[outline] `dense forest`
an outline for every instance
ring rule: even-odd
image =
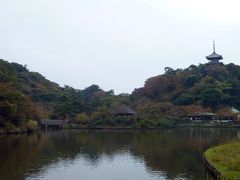
[[[135,89],[132,95],[136,104],[139,104],[140,108],[152,115],[157,117],[164,112],[169,115],[178,117],[188,115],[186,114],[197,112],[213,112],[222,115],[220,114],[230,115],[232,106],[233,107],[240,110],[240,66],[233,64],[224,65],[223,63],[215,64],[209,64],[192,65],[185,69],[177,69],[175,70],[169,67],[165,67],[165,74],[147,79],[143,88]]]
[[[0,59],[0,128],[10,131],[25,131],[33,129],[37,127],[37,122],[44,118],[57,119],[69,119],[76,123],[91,126],[103,125],[110,124],[115,125],[115,122],[107,122],[112,120],[106,116],[109,116],[110,108],[113,109],[121,104],[130,105],[130,95],[126,94],[114,95],[114,90],[106,91],[102,90],[98,85],[92,85],[82,90],[75,89],[69,86],[61,87],[57,84],[48,80],[39,73],[29,71],[25,66],[15,63],[10,63]]]
[[[181,121],[181,117],[194,112],[212,112],[226,114],[231,113],[231,106],[240,109],[240,66],[232,64],[201,64],[197,66],[193,65],[185,69],[173,69],[169,67],[165,67],[165,73],[161,75],[147,79],[143,88],[135,89],[132,94],[123,94],[115,95],[113,90],[107,91],[102,90],[98,85],[92,85],[82,90],[75,89],[69,86],[61,87],[57,84],[48,80],[39,73],[29,71],[25,66],[15,63],[10,63],[0,59],[0,129],[4,129],[8,131],[29,131],[35,129],[40,119],[46,118],[53,119],[70,119],[74,124],[78,124],[84,127],[157,127],[172,125]],[[136,113],[132,116],[115,116],[112,112],[119,107],[123,105],[133,109]]]
[[[221,63],[217,64],[201,64],[198,66],[191,65],[191,66],[185,69],[179,69],[175,70],[169,67],[165,68],[165,74],[150,78],[151,79],[146,80],[144,88],[136,89],[132,94],[136,97],[144,97],[160,102],[169,102],[175,105],[200,105],[203,107],[210,108],[215,111],[228,106],[233,107],[240,108],[240,66],[232,64],[225,65]]]

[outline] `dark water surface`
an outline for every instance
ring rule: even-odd
[[[206,128],[199,129],[195,128],[180,128],[168,130],[134,131],[118,130],[97,130],[65,131],[45,132],[27,135],[0,136],[0,180],[7,180],[35,179],[54,180],[145,180],[168,179],[195,179],[199,180],[204,179],[211,179],[202,162],[202,153],[209,147],[228,141],[236,139],[240,139],[240,130],[236,129],[228,129]]]

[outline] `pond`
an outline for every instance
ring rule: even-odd
[[[203,152],[209,147],[232,140],[240,139],[240,129],[214,128],[175,128],[177,129],[159,130],[149,130],[145,131],[135,130],[77,130],[71,131],[63,130],[59,131],[41,132],[29,135],[22,135],[0,136],[0,180],[40,179],[41,180],[116,180],[145,180],[168,179],[194,179],[201,180],[212,179],[210,175],[204,166],[202,159]]]

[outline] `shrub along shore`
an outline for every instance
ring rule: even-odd
[[[214,175],[219,179],[240,179],[240,142],[229,142],[231,143],[224,144],[208,149],[204,154],[205,163],[207,167],[212,173]]]

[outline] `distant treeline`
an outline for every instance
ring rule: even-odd
[[[107,91],[102,90],[98,85],[92,85],[82,90],[75,89],[69,86],[61,87],[57,84],[48,80],[39,73],[29,71],[25,66],[15,63],[10,63],[0,59],[0,129],[4,129],[8,131],[25,131],[34,129],[38,126],[36,122],[43,118],[62,119],[69,119],[74,123],[89,127],[107,126],[136,127],[156,127],[172,125],[179,122],[179,118],[193,112],[203,112],[230,113],[230,107],[234,107],[240,110],[240,66],[232,64],[225,65],[221,64],[209,65],[211,64],[202,64],[198,66],[192,65],[185,69],[174,69],[167,67],[164,74],[146,80],[144,87],[134,90],[132,94],[125,94],[115,95],[113,90]],[[125,105],[130,107],[136,111],[135,116],[112,116],[111,110],[121,105]]]

